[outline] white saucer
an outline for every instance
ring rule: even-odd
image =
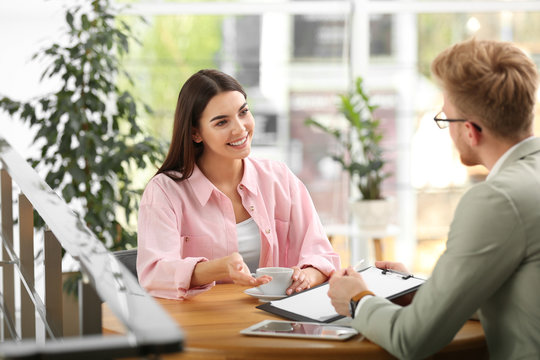
[[[281,299],[286,297],[288,295],[269,295],[263,294],[261,290],[256,287],[252,288],[251,288],[244,290],[244,293],[251,296],[258,298],[260,302],[268,302],[268,301]]]

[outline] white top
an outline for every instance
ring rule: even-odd
[[[238,251],[253,274],[259,266],[261,247],[260,230],[251,216],[250,218],[240,223],[236,224],[238,243]]]

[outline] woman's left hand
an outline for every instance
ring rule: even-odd
[[[327,277],[317,269],[313,267],[307,267],[301,270],[298,266],[291,267],[294,271],[292,277],[293,281],[290,287],[286,290],[287,296],[295,292],[300,292],[322,283],[327,280]]]

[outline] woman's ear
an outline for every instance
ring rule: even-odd
[[[192,133],[192,140],[197,143],[201,143],[202,141],[202,139],[200,135],[198,130],[196,129],[194,129]]]

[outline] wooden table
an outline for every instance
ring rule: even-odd
[[[184,353],[164,355],[162,359],[176,359],[180,360],[195,359],[223,360],[258,359],[297,359],[391,359],[395,358],[382,348],[359,335],[347,341],[313,340],[244,336],[238,332],[251,325],[266,319],[284,319],[256,308],[260,303],[257,299],[243,293],[244,288],[230,284],[216,285],[211,290],[185,301],[156,299],[179,325],[186,335]],[[487,350],[481,325],[476,321],[468,321],[458,333],[450,344],[431,359],[478,359],[487,358]],[[105,305],[103,311],[103,333],[124,333],[123,327]]]

